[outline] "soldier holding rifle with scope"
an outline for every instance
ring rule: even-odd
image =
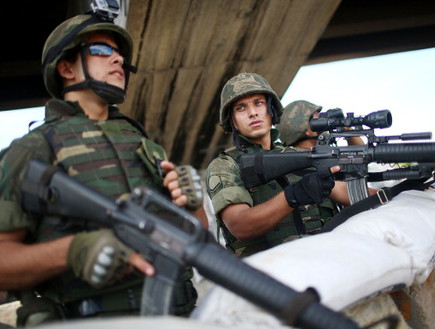
[[[283,139],[286,143],[309,148],[298,148],[296,152],[289,152],[291,147],[280,153],[265,152],[253,154],[243,154],[237,160],[241,173],[242,180],[246,188],[251,189],[293,173],[312,168],[321,171],[337,165],[342,169],[333,175],[338,180],[346,182],[346,187],[352,207],[345,208],[322,228],[320,232],[328,232],[348,218],[362,211],[372,209],[388,202],[402,191],[411,189],[424,190],[432,183],[427,180],[433,176],[435,164],[435,143],[389,143],[390,139],[408,141],[419,139],[431,139],[431,133],[407,133],[395,136],[376,136],[373,129],[390,127],[392,123],[392,116],[389,110],[376,111],[364,116],[355,116],[351,111],[345,116],[341,109],[334,109],[321,113],[315,113],[319,110],[312,103],[299,101],[289,105],[284,121],[277,125],[283,132]],[[392,169],[374,173],[368,171],[368,165],[373,162],[391,163],[411,162],[415,164],[410,167]],[[378,191],[368,188],[367,183],[376,181],[399,180],[406,179],[392,188],[383,188]],[[338,139],[346,138],[351,144],[347,146],[338,146]],[[361,143],[360,136],[367,137],[367,144]],[[343,182],[337,182],[336,187],[343,184]]]
[[[278,124],[283,111],[281,102],[269,83],[262,77],[254,73],[242,73],[228,80],[221,92],[220,123],[226,132],[233,134],[234,145],[223,152],[211,162],[207,170],[207,186],[213,205],[218,225],[221,229],[226,241],[226,246],[240,256],[247,256],[316,231],[322,227],[323,223],[334,215],[335,207],[329,198],[341,204],[349,204],[345,186],[335,185],[332,174],[340,170],[337,165],[328,170],[299,175],[291,174],[284,178],[275,180],[248,190],[244,185],[237,159],[240,155],[261,152],[271,152],[280,153],[286,148],[278,142],[278,131],[272,128],[272,124]]]
[[[122,244],[109,229],[100,228],[92,221],[74,221],[66,216],[36,215],[23,211],[21,186],[28,163],[34,159],[58,166],[81,183],[114,200],[126,198],[136,186],[147,186],[167,195],[177,206],[184,206],[203,219],[201,186],[195,170],[189,166],[177,167],[167,160],[164,149],[148,139],[142,125],[122,114],[115,105],[124,101],[130,73],[137,69],[131,65],[133,50],[132,38],[125,29],[113,23],[119,9],[113,0],[101,7],[102,1],[95,2],[92,15],[78,15],[63,22],[50,34],[43,49],[42,60],[43,77],[47,90],[54,98],[47,103],[45,123],[22,138],[14,141],[3,156],[0,165],[0,289],[15,292],[23,305],[18,311],[18,326],[31,326],[51,320],[139,313],[144,275],[155,275],[155,268],[138,253]],[[188,315],[196,304],[197,294],[191,282],[192,269],[188,266],[179,284],[173,308],[176,315]],[[162,170],[167,173],[163,179],[161,174]]]
[[[280,121],[276,126],[280,133],[280,140],[287,146],[291,146],[303,148],[308,148],[316,146],[318,136],[318,132],[313,131],[310,126],[310,119],[318,119],[323,106],[320,106],[304,100],[297,100],[299,101],[294,101],[284,107],[283,114]],[[365,143],[360,137],[353,136],[353,137],[346,138],[348,145],[361,145]],[[328,110],[328,112],[338,113],[342,111],[339,109]]]
[[[299,100],[290,103],[284,108],[280,123],[275,126],[280,131],[280,139],[286,146],[293,147],[300,151],[306,151],[306,150],[316,146],[319,136],[319,132],[311,130],[310,122],[316,122],[319,116],[331,118],[337,116],[343,116],[343,113],[341,109],[333,109],[321,114],[322,107],[304,100]],[[345,138],[348,145],[364,145],[364,141],[358,136],[350,136]],[[335,183],[337,188],[342,190],[347,189],[344,181],[336,181]],[[369,189],[369,194],[372,195],[376,193],[376,189]],[[343,127],[343,131],[350,131],[353,129],[348,127]],[[297,172],[304,172],[302,169]],[[307,172],[310,170],[304,170]],[[348,205],[347,201],[345,205]]]

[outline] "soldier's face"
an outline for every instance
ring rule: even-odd
[[[270,133],[272,122],[272,117],[267,111],[266,97],[262,94],[255,94],[243,97],[235,101],[232,106],[232,119],[234,127],[236,128],[238,132],[254,141],[260,140]]]
[[[98,81],[105,82],[116,87],[123,89],[125,88],[125,75],[122,67],[124,58],[119,52],[117,45],[110,35],[102,33],[91,34],[87,39],[86,56],[85,60],[88,73],[90,77]],[[66,83],[67,86],[85,81],[85,77],[80,56],[77,56],[77,58],[73,63],[67,64],[70,70],[62,76],[68,79]]]
[[[122,89],[125,89],[125,78],[124,71],[122,67],[124,59],[117,48],[117,45],[111,36],[101,33],[97,33],[88,37],[87,44],[93,44],[105,46],[112,49],[110,56],[106,53],[95,51],[92,53],[90,49],[86,59],[89,74],[94,80],[102,81]]]

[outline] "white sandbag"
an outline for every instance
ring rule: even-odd
[[[411,267],[411,260],[407,253],[400,249],[368,236],[352,233],[336,233],[332,232],[293,241],[246,258],[247,262],[254,267],[261,270],[299,292],[313,286],[319,293],[324,304],[336,310],[342,309],[355,301],[372,294],[388,286],[395,285],[408,285],[413,282]],[[225,306],[224,296],[216,297],[210,303],[221,303],[220,298]],[[225,291],[211,292],[220,295],[226,295]],[[208,305],[212,313],[215,313],[214,306]],[[219,287],[214,290],[224,290]]]
[[[333,232],[353,232],[371,236],[391,245],[396,246],[404,250],[411,256],[413,263],[412,269],[416,272],[415,277],[417,283],[424,282],[432,270],[434,261],[435,251],[435,191],[429,190],[424,192],[420,191],[407,191],[403,192],[394,198],[391,202],[380,207],[374,210],[366,211],[354,216],[344,223],[336,228]]]
[[[435,245],[435,192],[417,192],[413,191],[404,193],[394,199],[390,204],[359,214],[332,232],[309,237],[287,243],[244,259],[253,266],[267,273],[297,291],[302,291],[309,287],[314,287],[319,293],[323,304],[335,310],[342,310],[363,300],[394,288],[412,285],[415,281],[422,282],[429,275],[433,268]],[[275,318],[247,301],[220,287],[214,287],[204,298],[192,317],[203,321],[235,326],[239,328],[281,328],[282,326]]]
[[[224,329],[236,329],[238,328],[226,327],[214,324],[207,324],[180,317],[170,316],[149,316],[145,317],[135,316],[119,316],[121,317],[105,318],[77,319],[64,322],[54,322],[51,324],[40,325],[32,328],[43,329],[146,329]]]

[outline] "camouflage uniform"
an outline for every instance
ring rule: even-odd
[[[254,188],[246,189],[241,179],[240,169],[236,161],[237,157],[244,153],[252,153],[262,151],[261,146],[254,144],[239,134],[243,142],[243,152],[233,146],[227,149],[211,162],[207,169],[207,176],[206,180],[208,193],[211,199],[216,216],[218,227],[222,228],[222,232],[225,239],[227,248],[233,251],[239,256],[247,256],[260,251],[265,250],[300,237],[295,225],[293,213],[282,219],[278,225],[263,235],[248,241],[241,241],[236,239],[226,227],[218,213],[228,206],[234,204],[247,204],[252,207],[260,204],[275,196],[283,190],[280,184],[275,180],[263,185]],[[329,199],[320,205],[308,205],[299,207],[299,211],[307,232],[311,234],[318,230],[324,223],[332,217],[335,212],[334,206]],[[279,144],[274,143],[270,152],[295,152],[294,148],[285,148]],[[294,174],[289,174],[286,178],[289,183],[296,183],[302,177]],[[272,130],[272,137],[275,143],[279,134],[277,130]]]
[[[54,98],[47,103],[45,123],[22,138],[14,141],[3,155],[0,166],[0,232],[10,232],[24,228],[28,232],[25,243],[43,242],[84,231],[92,231],[99,228],[91,221],[78,221],[63,217],[46,215],[37,217],[24,212],[21,207],[21,187],[25,171],[30,160],[37,159],[60,167],[71,176],[83,184],[115,200],[127,196],[135,186],[145,185],[165,194],[161,178],[157,172],[156,159],[166,159],[165,151],[147,138],[141,124],[122,115],[115,106],[108,106],[108,119],[100,121],[90,120],[78,103],[63,102],[63,95],[70,91],[90,89],[108,104],[118,104],[124,101],[130,72],[136,72],[132,65],[133,45],[129,31],[96,14],[75,16],[65,21],[55,28],[46,40],[42,54],[42,74],[46,89]],[[22,325],[29,325],[28,318],[48,311],[53,314],[39,321],[33,321],[30,325],[58,317],[70,318],[88,316],[138,313],[144,277],[132,273],[120,282],[97,289],[80,279],[70,270],[34,288],[41,298],[34,299],[35,292],[17,292],[24,306],[17,313]],[[124,89],[95,79],[89,73],[86,59],[92,46],[86,42],[92,33],[103,33],[113,38],[123,59],[122,63],[125,79]],[[191,282],[193,273],[191,268],[187,268],[184,276],[178,287],[174,305],[175,314],[188,314],[196,304],[197,294]],[[58,73],[57,64],[64,59],[69,62],[80,61],[84,80],[66,87]],[[95,55],[102,56],[112,55],[106,51]]]
[[[110,107],[108,120],[103,121],[89,120],[77,103],[65,102],[54,98],[46,105],[46,118],[45,123],[22,138],[13,141],[0,163],[0,232],[8,232],[24,228],[29,231],[26,243],[32,243],[51,240],[85,230],[98,229],[92,221],[74,221],[64,217],[50,216],[37,217],[24,212],[21,207],[21,186],[24,172],[30,159],[38,159],[61,167],[70,175],[85,185],[90,187],[114,200],[129,194],[135,186],[145,185],[165,194],[162,182],[155,165],[155,158],[165,159],[166,155],[162,148],[144,137],[144,133],[139,124],[121,114],[114,105]],[[83,306],[83,301],[98,306],[94,310],[112,315],[122,313],[137,313],[140,307],[140,300],[143,282],[143,276],[131,275],[121,282],[100,289],[96,289],[74,276],[72,270],[36,287],[37,293],[60,306],[65,317],[83,316],[78,309]],[[191,282],[192,272],[190,268],[186,270],[184,280],[178,290],[175,307],[177,314],[184,314],[192,310],[196,302],[197,294]]]
[[[235,100],[248,95],[257,94],[265,94],[267,101],[267,109],[272,118],[272,124],[278,124],[283,110],[279,98],[266,80],[257,74],[251,73],[242,73],[229,80],[223,88],[221,95],[220,123],[225,132],[233,132],[235,145],[227,149],[211,162],[207,169],[207,175],[206,180],[208,193],[211,198],[218,225],[221,229],[226,242],[227,248],[233,251],[239,256],[247,256],[297,238],[301,235],[295,222],[294,213],[300,214],[301,225],[306,233],[312,233],[319,229],[325,221],[332,217],[335,212],[334,206],[330,200],[326,200],[322,205],[312,205],[302,206],[296,211],[282,219],[279,224],[261,236],[247,241],[241,241],[236,239],[227,228],[219,214],[226,207],[233,204],[247,204],[251,207],[261,204],[275,196],[283,190],[283,186],[297,182],[305,172],[287,175],[284,181],[279,182],[275,180],[263,185],[247,190],[241,179],[240,169],[236,161],[241,154],[259,152],[264,151],[261,146],[253,143],[248,139],[236,132],[232,126],[230,113],[231,105]],[[296,152],[296,148],[286,148],[278,142],[279,134],[277,130],[271,129],[271,135],[272,143],[270,152]]]

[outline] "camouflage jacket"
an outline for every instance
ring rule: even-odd
[[[29,231],[25,242],[31,243],[51,240],[81,231],[98,228],[90,221],[79,222],[56,216],[35,216],[25,212],[21,207],[21,191],[22,180],[29,161],[35,159],[57,165],[83,184],[113,199],[127,196],[135,186],[146,185],[162,193],[166,193],[154,162],[156,157],[164,160],[166,156],[162,148],[148,139],[141,125],[120,113],[116,107],[110,107],[108,119],[103,121],[90,120],[77,103],[64,102],[59,100],[52,100],[47,103],[45,123],[23,137],[12,142],[0,163],[0,233],[22,229]],[[143,281],[142,277],[130,278],[125,282],[97,290],[75,277],[70,270],[62,275],[51,280],[49,284],[42,284],[36,289],[40,294],[62,303],[112,292],[122,289],[132,289],[140,293]],[[195,305],[197,295],[190,281],[191,270],[185,278],[185,285],[181,287],[177,305],[181,314]]]
[[[206,180],[207,190],[212,202],[218,226],[222,229],[222,233],[226,241],[227,247],[239,256],[247,256],[297,238],[299,237],[296,227],[293,214],[287,216],[273,229],[261,236],[248,241],[241,241],[236,239],[227,228],[218,214],[229,205],[245,203],[252,207],[271,199],[283,190],[280,184],[275,180],[268,183],[248,190],[244,186],[239,167],[236,161],[237,157],[244,153],[251,153],[264,151],[261,146],[253,143],[239,135],[242,145],[242,151],[233,146],[227,149],[211,162],[207,169],[207,176]],[[335,206],[330,200],[326,200],[322,205],[308,205],[299,207],[299,211],[307,232],[312,233],[319,229],[325,221],[329,220],[335,212]],[[296,152],[295,148],[286,148],[278,142],[279,134],[277,130],[272,129],[273,148],[269,152]],[[294,174],[290,174],[285,178],[289,184],[297,182],[302,177]]]

